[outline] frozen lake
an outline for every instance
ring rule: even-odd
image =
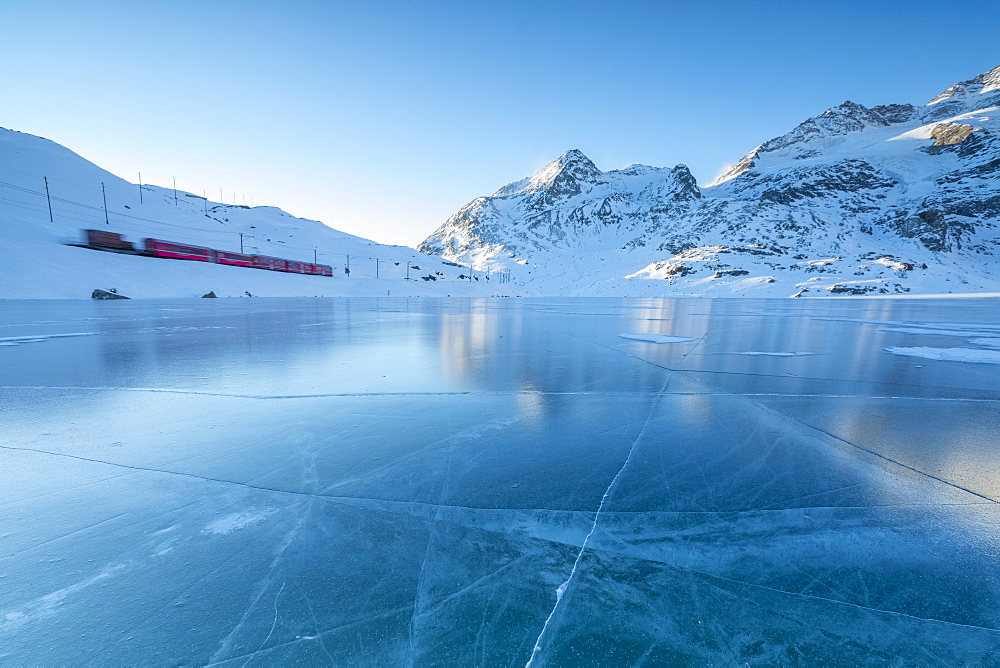
[[[1000,300],[438,300],[385,298],[348,300],[0,301],[0,664],[140,664],[621,665],[784,663],[997,665],[1000,654]]]

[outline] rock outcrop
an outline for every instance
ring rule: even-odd
[[[91,295],[91,299],[106,300],[113,300],[130,299],[130,298],[113,291],[107,291],[100,289],[94,289]]]

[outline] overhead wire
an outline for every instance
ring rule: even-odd
[[[233,243],[232,235],[241,234],[244,241],[249,240],[259,242],[251,246],[259,250],[260,243],[281,244],[274,250],[293,250],[305,253],[314,252],[314,259],[336,256],[345,258],[345,269],[350,269],[350,260],[365,260],[391,263],[397,266],[404,262],[420,270],[414,263],[415,258],[387,258],[359,255],[334,251],[320,250],[317,246],[305,247],[279,240],[273,241],[266,237],[259,237],[252,233],[216,229],[208,231],[204,228],[152,219],[118,211],[109,211],[104,207],[96,206],[56,196],[40,191],[4,181],[0,181],[0,187],[4,188],[3,203],[43,214],[47,211],[46,207],[8,199],[5,190],[9,189],[57,202],[98,212],[100,215],[93,214],[91,220],[85,220],[79,217],[89,215],[76,210],[72,211],[62,208],[53,207],[53,213],[59,213],[62,218],[85,224],[103,221],[105,214],[123,219],[115,222],[119,227],[133,233],[145,234],[149,232],[129,223],[134,221],[196,232],[202,237],[209,236],[209,243],[215,243],[216,238],[221,245],[228,245]],[[221,203],[214,203],[209,210],[216,214],[221,207],[225,211],[231,208],[253,210],[245,205],[232,205]],[[497,271],[478,271],[485,276],[498,275],[505,277],[510,273],[508,269]],[[202,215],[224,225],[228,223],[206,213]],[[470,279],[474,276],[477,270],[467,266],[459,265],[468,270]],[[192,197],[208,202],[205,198],[195,195]],[[158,192],[143,186],[143,189],[154,193]]]

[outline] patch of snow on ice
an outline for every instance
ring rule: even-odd
[[[36,599],[15,610],[0,613],[0,632],[8,633],[28,623],[54,616],[64,604],[67,598],[108,578],[125,568],[128,564],[118,564],[105,567],[102,571],[91,577]]]
[[[925,358],[933,360],[978,363],[1000,364],[1000,350],[982,350],[967,348],[942,348],[920,347],[885,347],[884,350],[892,354]]]
[[[662,343],[687,342],[692,341],[697,339],[691,337],[662,335],[658,334],[634,333],[621,333],[619,336],[627,339],[659,344]]]
[[[78,333],[58,334],[40,335],[17,337],[0,337],[0,346],[16,346],[24,343],[41,342],[51,339],[97,335],[96,331],[86,333]]]
[[[977,345],[993,348],[1000,348],[1000,338],[979,338],[970,340],[970,343]]]
[[[725,354],[732,354],[754,356],[772,356],[783,357],[806,356],[816,355],[818,353],[812,352],[775,352],[753,351],[745,351],[743,352],[731,352]]]
[[[977,331],[963,330],[907,328],[899,327],[901,328],[882,328],[878,331],[884,332],[888,332],[910,334],[921,334],[947,336],[954,336],[967,337],[972,336],[985,337],[989,337],[997,333],[993,331]]]
[[[271,508],[261,510],[255,509],[251,509],[241,512],[228,515],[212,522],[202,530],[202,534],[226,535],[262,520],[274,513],[277,509]]]
[[[503,419],[497,419],[491,420],[485,423],[471,428],[456,435],[459,438],[473,438],[478,439],[485,433],[496,430],[501,430],[521,420],[521,416],[514,416],[514,417]]]

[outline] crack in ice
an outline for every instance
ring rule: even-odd
[[[848,440],[831,432],[779,411],[774,411],[787,419],[795,422],[835,440],[862,451],[915,473],[975,496],[995,504],[1000,502],[999,500],[973,490],[892,458]]]
[[[624,462],[607,487],[596,510],[591,527],[580,548],[568,577],[556,590],[556,601],[545,622],[532,650],[531,656],[525,665],[528,668],[532,666],[539,651],[546,632],[578,568],[580,562],[590,540],[597,526],[601,513],[609,495],[618,479],[629,463],[637,445],[645,432],[658,404],[659,399],[666,387],[666,381],[652,404],[641,429],[631,445]]]
[[[573,515],[582,514],[587,511],[544,508],[511,508],[403,501],[373,497],[346,496],[307,492],[263,486],[239,481],[203,476],[187,472],[139,466],[32,448],[0,445],[0,450],[19,451],[73,459],[136,471],[184,477],[202,481],[237,486],[255,490],[295,496],[347,505],[361,505],[367,509],[400,514],[404,512],[393,508],[454,509],[480,511],[513,511],[521,513],[541,512]],[[793,511],[816,509],[865,509],[915,507],[935,507],[998,504],[995,500],[959,487],[959,488],[985,500],[978,502],[931,503],[870,504],[872,505],[768,507],[742,509],[657,511],[656,514],[671,515],[706,514],[732,514]],[[649,511],[613,511],[614,515],[649,514]],[[443,519],[427,517],[436,521],[448,521]],[[830,434],[826,434],[838,440],[844,440]],[[855,444],[843,441],[854,447],[860,447]]]
[[[426,391],[325,393],[294,395],[258,395],[161,388],[146,388],[87,386],[0,386],[0,390],[35,390],[112,391],[171,394],[257,400],[281,400],[337,398],[430,397],[475,396],[597,396],[617,397],[650,396],[651,392],[643,391],[611,390],[586,390],[564,391],[554,390],[464,391],[444,392]],[[999,403],[1000,398],[966,397],[931,397],[927,396],[825,393],[762,392],[713,391],[699,391],[662,392],[668,396],[710,396],[818,398],[853,398],[922,401],[954,402]],[[628,356],[662,370],[671,372],[683,377],[685,373],[698,374],[708,373],[802,380],[828,380],[847,383],[866,383],[870,382],[847,379],[837,379],[721,371],[702,369],[671,368],[624,352]],[[700,378],[697,382],[707,384]]]
[[[282,583],[281,587],[275,597],[273,606],[274,608],[274,618],[271,629],[263,641],[258,647],[249,657],[243,665],[244,668],[257,655],[271,637],[276,627],[278,619],[278,600],[284,588],[285,583]]]
[[[950,626],[975,629],[995,633],[1000,633],[1000,629],[986,626],[951,621],[930,617],[923,617],[898,611],[864,605],[848,601],[834,599],[818,595],[792,591],[709,573],[695,569],[670,565],[671,568],[700,576],[708,580],[715,580],[797,598],[824,602],[853,608],[870,612],[906,618],[924,622],[938,623]],[[744,597],[709,581],[709,585],[734,596]]]
[[[845,444],[911,471],[985,500],[991,503],[1000,503],[1000,499],[995,499],[906,464],[847,440],[827,431],[765,405],[759,404],[762,408],[772,411],[783,418],[795,422]],[[623,350],[604,345],[575,335],[563,333],[574,338],[621,353],[655,367],[669,371],[683,378],[690,379],[685,373],[732,373],[671,368],[643,358]],[[737,392],[727,392],[723,390],[719,396],[761,396],[759,395],[743,395]],[[711,332],[706,333],[688,354],[694,350]],[[751,374],[735,373],[735,375],[768,376],[767,374]],[[992,400],[958,399],[960,401],[990,401]],[[816,380],[828,380],[794,376],[794,378]],[[699,383],[714,387],[700,379],[694,379]],[[909,399],[911,397],[888,397]],[[863,382],[861,381],[843,381],[847,382]]]

